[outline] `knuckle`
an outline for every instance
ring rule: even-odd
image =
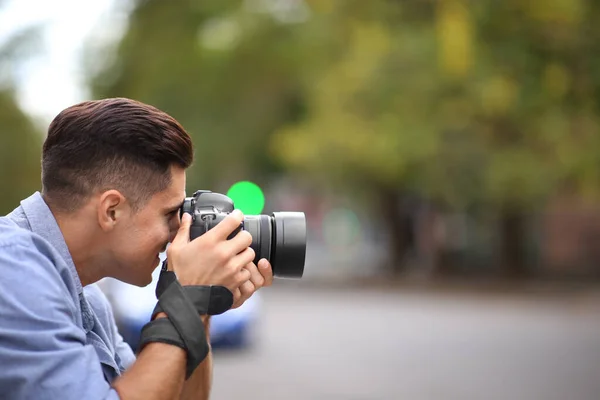
[[[246,284],[244,284],[240,286],[240,289],[241,297],[246,297],[248,294],[250,289],[249,288]]]
[[[176,254],[177,254],[179,249],[177,245],[175,244],[171,244],[167,249],[166,253],[167,257],[167,258],[171,258]]]
[[[262,276],[258,276],[260,277],[257,277],[254,283],[256,287],[261,287],[265,284],[265,280]]]
[[[241,294],[248,297],[252,294],[253,294],[256,288],[252,282],[248,281],[247,282],[243,284],[240,288]]]
[[[244,230],[241,230],[239,234],[242,239],[244,239],[244,243],[248,243],[247,245],[249,246],[252,242],[252,236],[248,231]]]
[[[236,280],[240,286],[240,288],[248,282],[250,278],[250,274],[248,270],[242,269],[237,275]]]
[[[247,251],[248,259],[249,257],[250,261],[254,260],[256,254],[255,253],[254,249],[248,247],[246,251]]]
[[[228,265],[229,275],[234,278],[233,279],[237,286],[239,286],[246,280],[243,267],[232,263],[232,264]]]
[[[226,274],[230,277],[234,276],[233,282],[238,286],[240,282],[237,280],[238,269],[234,264],[230,263],[225,266],[226,272]]]
[[[226,248],[222,247],[215,249],[215,255],[218,261],[224,262],[228,261],[230,257],[230,253]]]
[[[228,215],[227,216],[223,221],[228,221],[226,222],[227,224],[238,225],[243,219],[243,214],[239,211],[237,212],[233,212]]]
[[[230,283],[225,285],[225,286],[232,294],[234,298],[235,298],[237,290],[237,286],[234,284],[230,282]]]
[[[243,274],[237,274],[234,279],[237,286],[241,288],[241,287],[245,281]]]

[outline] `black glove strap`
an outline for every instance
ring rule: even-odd
[[[142,328],[140,342],[138,347],[140,352],[144,347],[144,346],[151,342],[158,342],[173,345],[181,348],[187,351],[184,343],[179,334],[168,318],[159,318],[148,323]]]
[[[202,362],[209,352],[209,346],[207,341],[203,323],[192,302],[186,296],[179,282],[174,280],[162,294],[159,299],[160,305],[179,334],[188,352],[187,375],[188,378],[198,365]]]
[[[233,304],[233,294],[226,288],[222,286],[184,286],[182,287],[186,297],[192,302],[196,311],[199,315],[218,315],[230,309]],[[160,312],[164,311],[160,303],[157,304],[152,314],[154,316]]]
[[[198,361],[198,357],[194,357],[188,350],[180,334],[168,318],[159,318],[146,324],[142,329],[138,353],[141,352],[146,345],[152,342],[158,342],[176,346],[181,348],[187,352],[186,379],[190,377],[198,365],[202,360]],[[208,352],[207,349],[204,358]]]
[[[147,324],[142,330],[140,349],[150,342],[160,342],[175,345],[187,351],[186,379],[189,378],[198,365],[204,360],[209,351],[209,345],[207,341],[203,322],[194,304],[186,295],[182,287],[177,280],[174,273],[166,270],[166,261],[157,284],[156,293],[159,301],[157,307],[161,311],[167,314],[168,318],[159,318]]]
[[[191,300],[198,314],[203,315],[216,315],[221,314],[230,309],[233,304],[233,294],[225,286],[205,286],[187,285],[183,287],[185,295]],[[156,287],[156,295],[158,299],[171,284],[177,280],[174,272],[167,270],[167,259],[163,263],[159,280]],[[159,303],[152,313],[153,317],[158,313],[164,311]]]
[[[152,315],[153,320],[159,312],[164,312],[169,317],[156,319],[146,324],[142,330],[140,346],[140,350],[147,344],[151,342],[161,342],[177,346],[187,351],[187,357],[186,380],[190,376],[198,365],[202,362],[209,352],[209,346],[203,324],[200,315],[213,315],[220,314],[230,309],[233,303],[233,295],[228,289],[222,286],[190,286],[182,287],[178,281],[174,272],[167,270],[167,262],[165,259],[156,288],[156,295],[159,300]]]

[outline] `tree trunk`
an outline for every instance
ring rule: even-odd
[[[415,246],[418,256],[418,266],[424,276],[431,278],[444,276],[448,272],[442,260],[440,237],[440,226],[441,224],[439,210],[431,203],[423,203],[419,209],[418,217],[415,228]]]
[[[387,188],[380,190],[381,213],[382,220],[386,226],[390,236],[389,245],[389,259],[390,263],[389,270],[393,275],[399,275],[405,270],[406,266],[407,256],[409,252],[414,244],[414,233],[412,221],[410,215],[410,211],[407,206],[405,196],[398,190]]]
[[[522,278],[528,275],[528,270],[525,257],[525,217],[521,211],[510,208],[504,208],[501,213],[500,226],[500,257],[502,274],[509,278]]]

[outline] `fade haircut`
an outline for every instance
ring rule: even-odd
[[[129,201],[134,211],[138,211],[154,194],[166,189],[171,184],[171,165],[186,169],[193,163],[193,148],[191,138],[181,125],[170,115],[152,106],[126,98],[110,98],[96,101],[88,101],[69,107],[58,114],[49,127],[42,154],[42,191],[47,202],[58,211],[72,212],[80,208],[91,195],[111,189],[119,190]]]

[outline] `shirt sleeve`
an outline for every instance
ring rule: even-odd
[[[120,334],[116,328],[116,325],[113,325],[115,330],[114,335],[115,333],[115,346],[116,352],[119,356],[122,364],[125,370],[129,368],[136,361],[136,357],[131,348],[129,344],[125,342],[123,338]]]
[[[85,332],[75,324],[76,308],[49,254],[43,251],[44,243],[35,243],[35,238],[28,237],[29,243],[14,239],[8,244],[0,244],[0,366],[0,397],[14,399],[77,399],[119,399],[118,393],[105,381],[98,357],[92,346],[86,345]]]

